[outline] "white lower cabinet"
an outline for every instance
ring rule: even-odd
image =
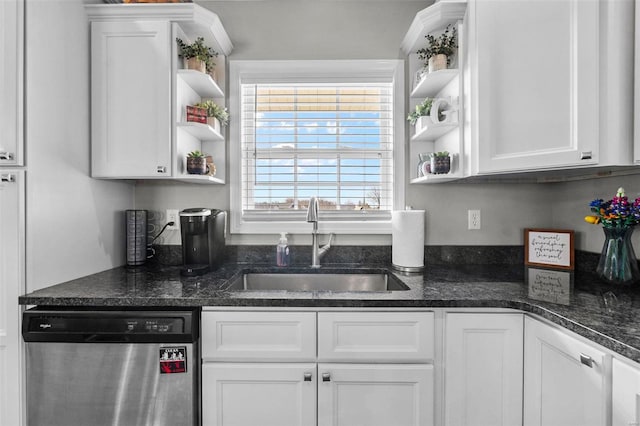
[[[445,391],[445,425],[456,426],[516,426],[522,424],[523,325],[523,314],[515,313],[446,313],[445,318],[445,348],[444,359],[445,371],[444,375]]]
[[[342,364],[320,363],[318,367],[318,426],[428,426],[434,424],[434,385],[434,376],[433,365],[423,364]]]
[[[432,426],[434,422],[434,368],[433,363],[434,325],[433,312],[274,312],[206,311],[202,315],[202,405],[204,426],[316,426]]]
[[[25,171],[4,169],[0,173],[0,425],[22,425],[21,397],[24,391],[22,384],[23,356],[20,329],[21,308],[17,303],[18,296],[24,293],[25,279]]]
[[[202,406],[203,412],[203,425],[236,426],[310,426],[316,424],[316,394],[317,388],[316,365],[312,363],[286,363],[204,363],[202,370],[203,396]]]
[[[629,364],[613,358],[612,367],[612,426],[640,426],[640,369]]]
[[[525,321],[524,372],[524,426],[607,426],[607,355],[593,346],[575,338],[561,330],[527,317]]]

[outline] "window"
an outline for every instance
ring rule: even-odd
[[[398,105],[399,61],[235,61],[230,64],[232,87],[230,101],[231,112],[232,232],[273,233],[273,226],[265,226],[265,222],[282,222],[277,230],[294,232],[308,228],[305,219],[309,197],[318,196],[320,203],[320,219],[325,231],[389,233],[390,214],[399,199],[397,181],[405,180],[402,172],[396,180],[399,150],[397,145],[402,145],[404,124],[397,126],[397,118],[404,116],[402,104]]]

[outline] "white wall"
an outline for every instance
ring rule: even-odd
[[[26,0],[26,125],[27,201],[27,291],[33,290],[124,264],[124,209],[133,208],[134,192],[132,184],[94,180],[89,177],[90,152],[89,65],[89,27],[82,0]]]

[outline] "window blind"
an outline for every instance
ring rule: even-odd
[[[295,212],[307,208],[310,196],[318,196],[321,211],[332,211],[336,217],[341,213],[346,217],[353,217],[353,212],[376,214],[391,211],[393,202],[393,83],[355,83],[241,84],[242,204],[244,218],[254,214],[280,212],[279,219],[286,217],[287,212]]]

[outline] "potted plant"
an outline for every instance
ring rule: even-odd
[[[437,38],[430,34],[426,35],[428,46],[417,51],[418,57],[419,59],[424,61],[424,68],[428,68],[429,73],[439,70],[447,68],[450,63],[450,58],[457,47],[457,30],[455,26],[450,30],[451,25],[448,25],[442,34]]]
[[[195,42],[189,44],[184,42],[180,38],[176,38],[176,41],[180,50],[180,56],[185,60],[185,68],[197,70],[204,73],[213,71],[215,64],[213,58],[217,57],[218,53],[211,48],[205,45],[203,37],[198,37]]]
[[[408,115],[407,119],[411,125],[415,125],[415,133],[419,133],[419,131],[427,124],[423,122],[423,118],[430,115],[434,99],[426,97],[422,103],[416,105],[415,110]]]
[[[202,153],[197,150],[191,152],[187,154],[187,172],[190,174],[207,174],[207,161],[206,156]]]
[[[445,174],[450,172],[451,164],[451,159],[447,151],[443,151],[441,152],[437,152],[431,153],[431,159],[430,157],[431,167],[431,173],[436,174]]]
[[[207,113],[207,123],[217,131],[220,132],[221,130],[221,125],[225,126],[228,124],[229,116],[227,109],[217,104],[212,100],[209,99],[201,102],[195,105],[197,107],[204,108]]]

